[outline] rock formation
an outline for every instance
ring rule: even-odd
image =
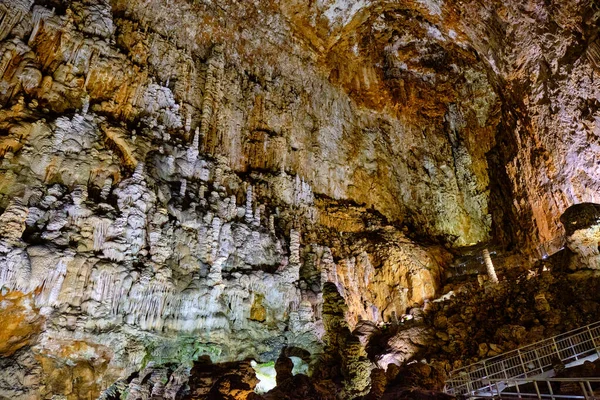
[[[19,399],[49,398],[325,398],[386,398],[402,392],[412,371],[437,382],[448,367],[503,351],[531,339],[594,318],[596,299],[584,299],[584,317],[559,312],[562,296],[557,282],[572,282],[600,267],[597,204],[573,205],[599,202],[596,154],[600,136],[598,3],[588,0],[548,2],[423,0],[218,1],[154,0],[6,0],[0,3],[0,324],[0,397]],[[448,280],[455,265],[479,246],[490,247],[500,282],[496,286],[464,276]],[[272,392],[258,395],[252,363],[272,364],[281,373]],[[531,262],[548,256],[556,269],[582,270],[567,278],[536,273]],[[506,332],[480,326],[485,318],[496,318]],[[410,367],[403,365],[423,356],[435,362]],[[490,309],[500,303],[507,313],[493,317]],[[289,360],[310,365],[300,374]],[[533,275],[544,284],[534,290],[529,282]],[[532,269],[529,281],[520,274]]]

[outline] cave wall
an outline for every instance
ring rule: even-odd
[[[523,247],[549,246],[565,233],[558,218],[571,205],[583,202],[598,202],[597,152],[599,127],[598,44],[598,4],[594,1],[563,1],[550,4],[540,1],[488,4],[476,1],[463,3],[460,7],[463,31],[479,54],[492,70],[503,98],[503,110],[504,128],[498,131],[497,140],[503,147],[496,150],[505,169],[510,187],[506,194],[514,204],[505,211],[513,215],[512,219],[518,227],[517,240]]]
[[[353,187],[366,181],[347,177],[361,167],[365,152],[376,162],[368,168],[391,162],[384,146],[377,150],[381,119],[374,111],[361,109],[343,92],[318,73],[290,78],[255,60],[235,61],[239,54],[217,32],[204,38],[207,42],[181,44],[175,34],[147,29],[154,21],[135,20],[135,4],[84,3],[34,3],[25,1],[3,5],[2,48],[1,171],[0,268],[3,302],[1,320],[11,324],[9,345],[2,349],[1,394],[15,399],[61,395],[71,398],[92,398],[135,374],[163,376],[153,365],[182,364],[173,376],[189,376],[191,362],[205,356],[218,363],[252,358],[264,363],[275,359],[283,347],[300,348],[314,358],[324,349],[322,286],[330,280],[349,304],[346,324],[351,328],[359,318],[380,321],[437,294],[446,257],[443,249],[420,246],[386,221],[402,219],[401,204],[375,181],[376,203],[361,207],[369,191]],[[161,386],[159,395],[175,394],[185,382],[177,378],[171,386]],[[380,237],[377,248],[365,240],[357,246],[353,235]],[[311,63],[291,55],[299,72]],[[369,138],[361,137],[364,124],[373,125]],[[387,173],[377,178],[394,187]],[[316,93],[301,93],[312,84]],[[209,18],[219,10],[204,10]],[[347,238],[331,239],[346,231]],[[398,289],[398,281],[410,292]],[[360,142],[347,143],[348,136]]]
[[[173,376],[189,375],[184,364],[207,354],[213,362],[272,361],[286,345],[305,350],[315,359],[331,343],[337,344],[348,392],[365,390],[367,369],[364,352],[354,337],[339,337],[323,320],[323,288],[328,281],[329,297],[344,301],[334,319],[348,334],[362,320],[377,322],[396,318],[410,307],[437,296],[451,255],[446,249],[493,241],[533,256],[562,234],[558,216],[572,203],[597,200],[595,147],[598,141],[598,7],[591,0],[561,4],[406,1],[221,2],[172,0],[126,1],[48,1],[14,0],[0,4],[0,245],[1,321],[11,321],[9,343],[0,351],[2,395],[18,398],[62,394],[74,399],[94,395],[141,369],[160,378],[154,364],[183,363]],[[159,389],[174,394],[183,383],[174,378],[173,387]]]
[[[202,152],[226,157],[234,170],[242,172],[257,169],[298,174],[310,184],[315,192],[337,199],[349,199],[377,210],[393,221],[411,223],[421,234],[435,236],[459,246],[489,239],[491,221],[488,209],[489,185],[485,153],[493,143],[494,126],[497,122],[497,98],[487,79],[483,66],[472,52],[455,45],[446,50],[444,40],[426,20],[410,28],[403,27],[399,17],[409,20],[420,11],[408,8],[392,9],[386,14],[374,47],[369,41],[373,19],[365,20],[347,40],[329,43],[322,49],[304,46],[305,35],[314,36],[313,27],[303,30],[287,19],[288,14],[273,4],[225,4],[220,7],[203,4],[174,3],[167,10],[162,3],[117,2],[111,5],[115,18],[115,41],[122,53],[138,68],[163,84],[168,83],[182,110],[185,126],[200,127]],[[136,102],[141,100],[136,91],[144,90],[143,75],[130,73],[130,79],[114,82],[120,97],[101,102],[98,108],[134,120],[139,113]],[[353,65],[380,65],[371,71],[349,69]],[[99,85],[95,88],[105,96],[112,88]],[[86,79],[103,83],[105,75],[93,76]],[[201,30],[193,25],[197,19],[204,21]],[[426,54],[419,56],[417,49],[426,46]],[[433,73],[444,65],[444,74]],[[88,89],[93,108],[94,94]],[[133,69],[128,65],[119,68],[125,71]]]

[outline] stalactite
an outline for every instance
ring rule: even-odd
[[[216,216],[212,219],[211,228],[212,237],[211,250],[211,256],[213,260],[216,260],[219,247],[219,238],[221,230],[221,219]]]
[[[93,236],[94,242],[94,248],[93,246],[94,251],[99,251],[103,249],[104,244],[108,230],[110,225],[110,221],[104,220],[99,220],[96,224],[94,228]]]
[[[22,204],[21,199],[14,199],[8,206],[0,216],[0,241],[4,241],[8,243],[15,243],[19,241],[23,232],[26,228],[26,223],[28,212],[28,208]]]
[[[55,132],[54,140],[54,144],[53,145],[57,151],[58,150],[59,150],[61,146],[64,141],[65,137],[65,130],[63,129],[58,128]]]
[[[40,292],[36,298],[36,306],[54,306],[58,298],[67,270],[67,260],[61,259],[53,270],[49,272],[43,281]]]
[[[322,275],[322,280],[321,282],[322,286],[327,282],[331,282],[335,284],[339,291],[341,291],[342,287],[339,281],[339,278],[337,272],[337,265],[335,264],[333,256],[330,248],[325,246],[321,260],[323,270]],[[323,275],[325,276],[323,280]]]
[[[36,5],[33,9],[33,14],[32,21],[34,26],[29,38],[28,43],[31,45],[35,39],[39,30],[41,22],[54,15],[54,9],[50,10],[42,6]]]
[[[222,93],[221,83],[223,78],[225,61],[222,47],[218,45],[213,48],[212,55],[208,61],[208,66],[206,74],[206,81],[202,106],[200,126],[200,134],[203,139],[204,148],[208,153],[213,153],[216,142],[210,135],[210,129],[213,119],[213,114],[217,111],[221,101]]]
[[[34,2],[33,0],[12,0],[6,4],[0,4],[0,40],[4,40],[9,34],[13,28],[15,26],[22,20],[24,15],[30,10]]]
[[[7,254],[0,255],[0,288],[5,287],[11,290],[18,290],[26,293],[30,291],[31,273],[31,266],[25,252],[21,250],[14,250]]]
[[[294,181],[294,197],[293,201],[294,205],[307,204],[312,204],[314,201],[314,196],[311,188],[309,184],[308,184],[296,174]]]

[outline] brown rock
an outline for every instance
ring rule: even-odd
[[[275,363],[276,379],[277,385],[281,385],[285,380],[292,379],[293,375],[292,373],[293,367],[293,363],[291,359],[282,354],[278,358]]]
[[[256,293],[254,299],[254,301],[251,308],[250,313],[250,319],[255,321],[262,322],[266,321],[266,317],[267,313],[266,309],[263,305],[262,302],[264,298],[263,294]]]
[[[23,293],[17,291],[9,292],[5,295],[0,294],[0,303],[2,306],[0,309],[0,321],[2,321],[2,329],[0,329],[0,356],[4,357],[8,357],[24,346],[32,345],[36,340],[43,328],[44,318],[39,315],[34,305],[33,294],[24,295]]]
[[[489,351],[489,348],[487,344],[485,343],[480,343],[479,346],[479,356],[483,358],[486,357]]]

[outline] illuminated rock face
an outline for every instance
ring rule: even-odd
[[[187,2],[183,0],[42,2],[10,0],[0,4],[0,282],[0,323],[10,319],[10,339],[0,353],[0,397],[25,398],[57,394],[73,398],[92,397],[107,389],[173,397],[189,380],[191,361],[207,354],[213,362],[275,361],[284,347],[303,350],[313,362],[324,349],[334,349],[332,363],[342,371],[344,393],[356,395],[368,392],[371,367],[357,338],[349,334],[361,321],[394,321],[414,305],[437,297],[450,256],[442,245],[422,245],[410,237],[427,238],[452,248],[495,239],[503,245],[518,243],[526,254],[562,233],[557,216],[574,202],[597,201],[596,152],[598,129],[598,39],[592,28],[599,15],[590,3],[566,1],[553,7],[540,4],[421,1],[338,0],[334,1]]]
[[[584,202],[598,202],[598,172],[596,157],[600,127],[598,98],[600,91],[597,77],[599,72],[599,44],[597,34],[598,13],[597,4],[589,1],[559,1],[549,7],[540,2],[532,2],[525,6],[517,2],[499,2],[493,7],[482,9],[479,2],[464,2],[461,8],[465,19],[462,25],[473,46],[490,67],[506,100],[506,110],[495,142],[503,144],[498,149],[507,177],[507,184],[503,189],[503,195],[509,197],[513,204],[504,211],[519,223],[516,233],[522,246],[536,246],[564,234],[559,217],[569,206]],[[475,25],[473,18],[482,22]]]
[[[564,227],[566,234],[566,245],[574,254],[569,266],[572,269],[600,269],[600,205],[592,203],[582,203],[569,207],[561,217],[561,221]]]
[[[412,223],[421,233],[441,237],[456,245],[472,244],[490,238],[489,183],[485,153],[493,146],[499,102],[483,67],[471,50],[444,37],[432,23],[412,21],[422,11],[420,7],[408,10],[371,7],[373,13],[351,35],[334,42],[342,26],[331,32],[331,50],[325,55],[307,45],[288,49],[288,40],[311,40],[311,31],[317,27],[302,30],[301,21],[285,21],[294,8],[286,2],[279,11],[272,5],[228,5],[225,9],[204,5],[173,4],[167,13],[159,3],[118,2],[94,5],[74,3],[63,16],[37,5],[28,12],[5,11],[17,23],[3,44],[4,105],[26,92],[36,98],[40,107],[59,112],[81,109],[107,114],[130,124],[145,120],[147,114],[155,113],[155,135],[167,137],[172,129],[182,128],[191,135],[198,126],[200,152],[223,156],[234,171],[247,172],[256,169],[274,171],[285,170],[302,176],[315,192],[337,199],[348,199],[374,207],[391,220]],[[123,161],[133,168],[137,159],[130,146],[131,131],[106,126],[104,134],[122,154]],[[304,18],[331,18],[337,22],[337,4],[317,10],[303,10]],[[273,33],[250,31],[265,18],[271,23]],[[390,21],[405,25],[406,35],[396,32]],[[371,49],[364,41],[373,34],[378,45]],[[230,19],[231,27],[219,26],[222,18]],[[197,18],[205,20],[201,32],[196,25]],[[309,59],[325,57],[317,66]],[[372,26],[380,26],[377,32],[370,32]],[[283,34],[275,41],[269,36]],[[310,16],[313,11],[324,15]]]

